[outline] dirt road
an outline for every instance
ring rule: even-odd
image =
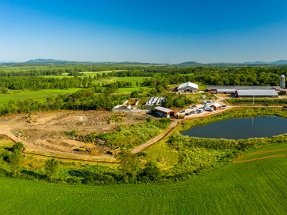
[[[174,120],[166,130],[159,135],[143,144],[133,148],[131,151],[133,153],[138,153],[143,151],[150,147],[154,144],[158,142],[170,133],[181,121],[184,121],[182,120],[175,120],[175,122]]]

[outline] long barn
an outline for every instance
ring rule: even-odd
[[[240,97],[278,97],[278,93],[276,91],[271,89],[272,90],[238,90],[235,92],[235,96],[239,98]]]
[[[208,85],[207,87],[207,91],[212,93],[225,94],[234,94],[239,90],[251,90],[249,91],[256,90],[276,90],[280,91],[282,88],[279,86],[238,86],[220,85]]]

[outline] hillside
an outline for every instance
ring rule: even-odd
[[[166,184],[134,185],[92,186],[76,186],[44,183],[40,182],[4,178],[0,178],[0,214],[110,214],[284,214],[287,210],[286,200],[287,192],[287,161],[285,157],[277,157],[279,158],[268,159],[246,163],[230,164],[220,169],[215,170],[198,177],[196,177],[184,182]]]

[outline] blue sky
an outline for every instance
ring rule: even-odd
[[[244,0],[220,0],[216,1],[199,0],[167,1],[159,0],[131,1],[127,0],[69,1],[63,0],[59,1],[0,0],[0,61],[24,61],[37,58],[49,58],[65,60],[86,61],[93,61],[97,62],[110,61],[116,62],[127,61],[159,63],[178,63],[188,61],[197,61],[203,63],[220,62],[271,61],[287,59],[287,0],[254,0],[250,1]]]

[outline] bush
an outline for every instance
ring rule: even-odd
[[[12,148],[13,153],[14,152],[18,152],[16,151],[21,152],[24,147],[24,145],[20,142],[18,142],[14,144]]]
[[[153,161],[148,161],[145,166],[141,174],[141,180],[145,182],[150,181],[154,182],[158,181],[161,177],[161,171],[156,164],[157,163],[151,162]]]

